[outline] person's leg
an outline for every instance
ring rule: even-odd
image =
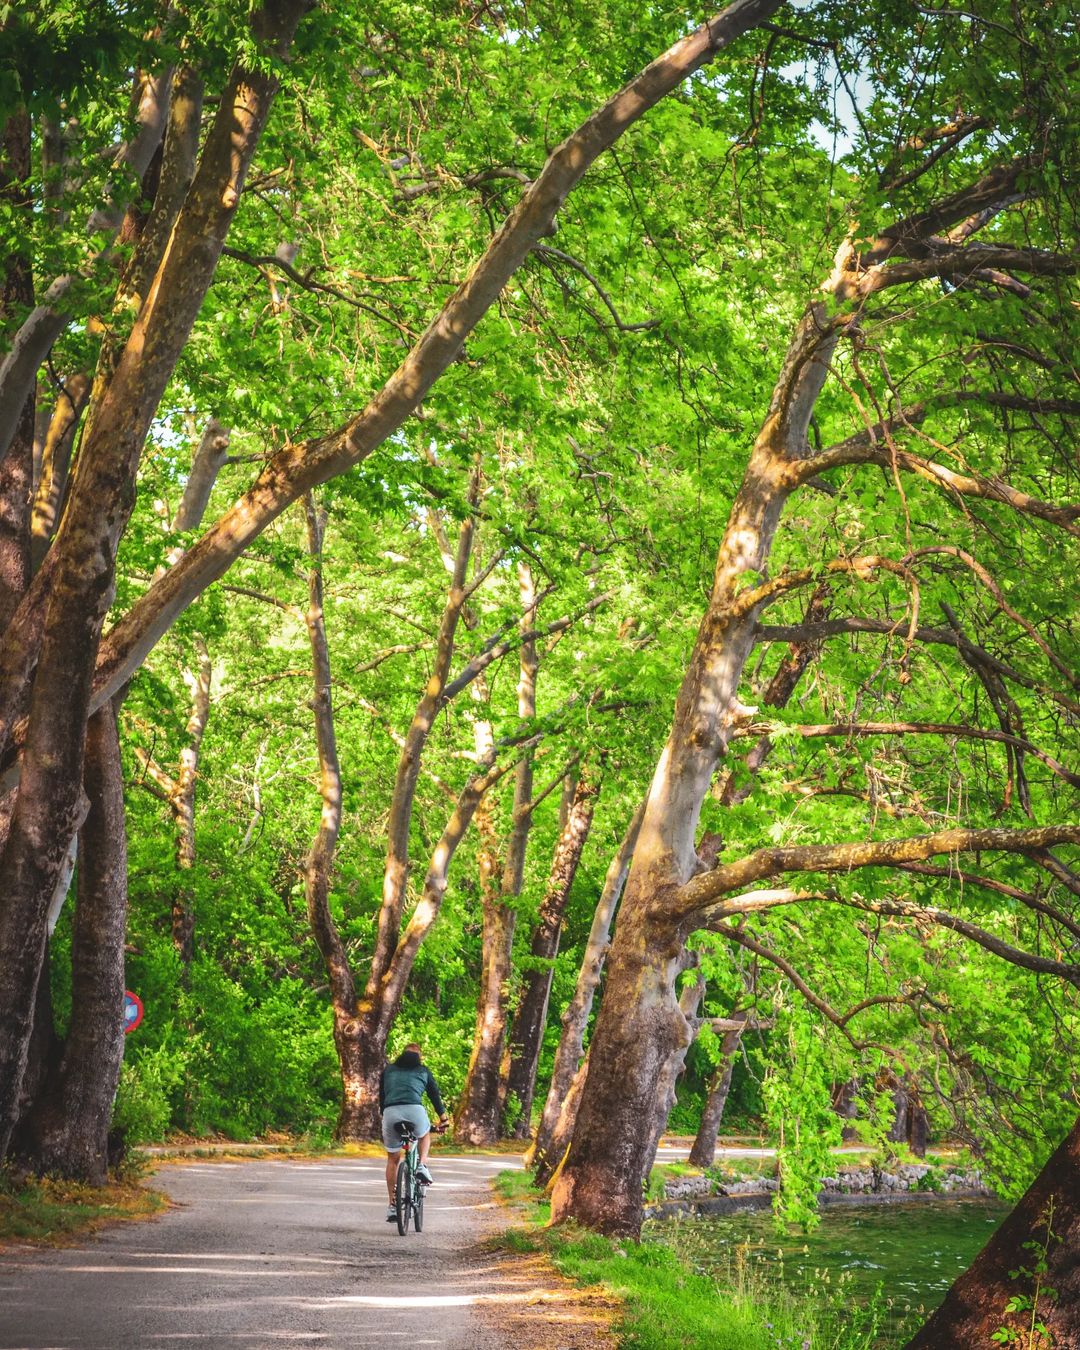
[[[390,1206],[395,1205],[395,1188],[397,1172],[400,1158],[400,1149],[396,1152],[388,1153],[385,1172]]]
[[[418,1145],[420,1164],[426,1164],[427,1159],[431,1145],[432,1137],[430,1130],[419,1138]]]

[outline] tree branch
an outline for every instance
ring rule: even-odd
[[[452,295],[395,372],[362,412],[332,434],[301,444],[288,444],[270,459],[254,485],[114,627],[101,647],[94,698],[96,707],[122,685],[180,613],[213,581],[219,579],[250,542],[300,494],[364,460],[398,429],[461,351],[465,340],[531,250],[549,232],[564,201],[594,161],[651,108],[737,38],[773,14],[781,0],[735,0],[728,7],[660,56],[582,123],[549,157],[538,178],[522,195],[463,284]]]
[[[1070,785],[1080,788],[1080,774],[1072,773],[1055,759],[1026,739],[996,730],[959,724],[924,722],[898,722],[832,723],[800,725],[760,723],[751,723],[738,727],[731,733],[732,739],[784,732],[790,735],[797,734],[804,739],[837,737],[927,735],[950,736],[1001,743],[1023,751],[1038,759]]]
[[[725,895],[762,880],[794,872],[826,873],[847,872],[863,867],[894,866],[901,863],[923,861],[937,855],[965,852],[999,852],[1024,853],[1065,843],[1080,844],[1080,825],[1057,825],[1023,829],[984,828],[980,829],[953,828],[925,835],[878,841],[869,840],[837,844],[762,848],[734,862],[719,865],[710,872],[694,877],[680,888],[675,908],[677,914],[688,917],[699,914]],[[722,918],[723,903],[716,914]]]

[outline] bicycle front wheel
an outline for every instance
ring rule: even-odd
[[[403,1236],[407,1234],[412,1206],[412,1170],[409,1166],[407,1161],[404,1157],[400,1162],[398,1167],[395,1185],[396,1218],[399,1235]]]

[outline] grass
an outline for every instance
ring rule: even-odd
[[[667,1350],[676,1345],[685,1350],[867,1350],[876,1343],[880,1312],[853,1308],[842,1286],[833,1285],[818,1299],[809,1299],[764,1281],[748,1262],[736,1258],[721,1280],[696,1271],[672,1251],[648,1240],[638,1243],[606,1238],[567,1224],[549,1228],[550,1207],[520,1172],[500,1174],[496,1184],[500,1194],[522,1222],[501,1240],[510,1250],[542,1252],[561,1273],[582,1286],[599,1287],[619,1302],[623,1311],[617,1327],[620,1346],[643,1350]]]
[[[162,1211],[168,1202],[165,1196],[131,1181],[120,1181],[98,1188],[52,1179],[20,1181],[0,1171],[0,1245],[13,1242],[55,1246],[64,1245],[111,1222],[149,1217]]]

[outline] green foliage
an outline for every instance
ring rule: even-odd
[[[803,1007],[796,1007],[779,1030],[786,1045],[786,1058],[770,1066],[763,1084],[766,1117],[778,1137],[778,1180],[775,1213],[779,1228],[796,1223],[811,1232],[818,1222],[817,1201],[821,1178],[828,1174],[831,1158],[830,1149],[840,1143],[840,1121],[832,1107],[832,1078],[822,1029]]]

